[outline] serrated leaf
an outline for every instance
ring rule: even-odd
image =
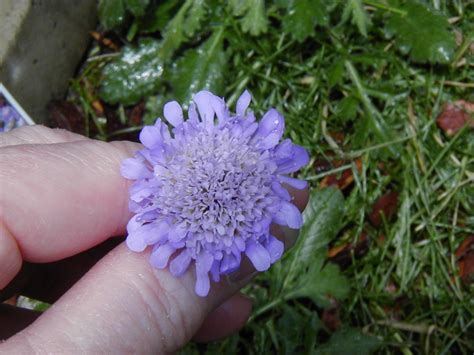
[[[329,341],[316,349],[315,355],[337,355],[344,354],[367,355],[372,353],[382,345],[382,341],[375,337],[362,333],[359,329],[353,328],[343,328],[332,335]]]
[[[330,88],[334,87],[336,84],[340,83],[345,73],[344,60],[340,59],[338,60],[337,60],[329,67],[328,72],[328,84]]]
[[[302,42],[310,36],[314,34],[315,27],[316,25],[327,26],[329,21],[329,14],[326,6],[326,2],[322,0],[293,0],[288,3],[288,7],[285,12],[287,13],[283,18],[283,30],[292,36],[297,41]]]
[[[454,34],[449,29],[449,24],[446,18],[440,14],[434,12],[426,5],[413,1],[408,1],[407,3],[399,7],[400,12],[392,13],[386,25],[386,32],[389,37],[395,36],[397,47],[405,54],[409,54],[414,61],[422,62],[445,63],[450,61],[455,49],[455,41]]]
[[[194,0],[192,7],[191,7],[187,16],[185,30],[186,35],[189,37],[193,36],[196,31],[201,27],[201,23],[206,14],[205,7],[205,0]]]
[[[350,290],[350,281],[342,274],[337,265],[330,263],[321,268],[321,262],[313,262],[307,272],[300,277],[290,294],[292,295],[287,298],[309,298],[316,304],[321,307],[327,307],[331,305],[330,298],[335,298],[338,300],[342,300],[346,298]]]
[[[212,36],[207,40],[197,49],[191,49],[186,52],[181,59],[179,59],[173,67],[171,77],[171,82],[175,95],[175,99],[180,102],[185,103],[190,101],[192,94],[204,89],[218,93],[223,83],[224,78],[223,73],[226,63],[226,59],[223,47],[223,29],[221,28],[214,32]]]
[[[179,0],[167,0],[162,2],[159,6],[155,7],[151,7],[150,11],[147,11],[143,17],[139,21],[140,33],[149,33],[159,31],[163,31],[166,27],[171,18],[173,18],[176,12],[176,8],[179,4]]]
[[[147,7],[149,3],[149,0],[123,0],[125,3],[127,10],[131,12],[135,17],[140,17],[144,15]]]
[[[349,282],[340,272],[337,266],[331,264],[324,266],[328,244],[337,234],[342,226],[344,211],[344,198],[340,190],[333,188],[328,188],[321,190],[316,190],[311,193],[309,202],[303,215],[304,223],[300,235],[291,255],[292,263],[288,273],[286,284],[292,286],[286,287],[287,297],[292,298],[306,297],[310,298],[316,303],[322,306],[328,305],[328,294],[340,299],[346,297],[349,287]]]
[[[355,98],[352,96],[348,96],[339,101],[336,107],[336,113],[339,118],[344,122],[353,120],[356,116],[359,108],[359,101]]]
[[[360,33],[366,38],[368,33],[368,29],[371,25],[371,22],[364,8],[361,0],[347,0],[346,5],[343,12],[342,18],[344,22],[351,18],[351,22],[356,25]]]
[[[268,20],[265,8],[265,4],[264,0],[232,0],[227,3],[233,15],[239,17],[243,15],[241,22],[242,30],[251,34],[255,36],[266,32],[268,27]]]
[[[122,54],[117,59],[110,63],[104,68],[103,73],[104,77],[101,88],[101,97],[107,102],[112,104],[121,103],[125,105],[133,104],[139,101],[142,97],[153,93],[159,83],[163,73],[163,63],[158,55],[161,45],[158,41],[151,39],[144,39],[139,42],[138,46],[126,46],[123,50]]]
[[[248,9],[246,15],[242,19],[242,30],[249,33],[254,36],[256,36],[267,31],[268,25],[268,20],[265,9],[265,5],[264,0],[247,0],[248,4]]]
[[[282,308],[282,315],[276,323],[276,327],[278,334],[278,338],[283,348],[281,353],[286,354],[293,354],[298,353],[297,349],[301,347],[306,337],[314,339],[314,337],[323,326],[323,325],[316,311],[305,313],[299,312],[295,307],[291,307],[285,304]],[[305,325],[304,329],[295,326],[295,324],[303,324]]]
[[[125,19],[126,11],[125,6],[122,0],[100,0],[98,6],[98,11],[99,19],[102,25],[106,29],[112,29],[118,27],[122,24]]]
[[[303,215],[304,223],[300,235],[298,243],[295,248],[299,265],[306,265],[311,263],[316,252],[321,249],[325,249],[329,243],[337,234],[342,227],[344,212],[344,198],[340,190],[332,187],[326,189],[313,191],[310,196],[310,199]]]

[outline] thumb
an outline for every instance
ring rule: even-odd
[[[240,273],[213,285],[209,294],[205,299],[196,295],[194,289],[194,270],[190,270],[180,278],[175,278],[166,270],[151,269],[146,253],[136,253],[129,251],[123,243],[112,251],[97,264],[71,289],[34,323],[22,332],[11,338],[0,346],[0,352],[11,353],[72,353],[76,352],[87,353],[146,353],[153,352],[166,353],[175,351],[185,345],[198,330],[208,314],[248,282],[253,274],[249,265],[243,265]]]

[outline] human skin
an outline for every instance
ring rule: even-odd
[[[0,353],[168,353],[176,351],[192,339],[203,341],[219,339],[239,330],[245,323],[251,311],[251,301],[238,291],[250,281],[254,273],[249,263],[245,263],[239,272],[213,285],[208,296],[203,299],[194,293],[194,269],[179,278],[174,278],[165,270],[154,270],[148,262],[149,252],[133,253],[118,239],[103,243],[113,236],[126,235],[126,225],[131,215],[128,210],[128,181],[120,176],[119,169],[122,160],[132,155],[141,145],[130,142],[100,142],[65,131],[34,126],[20,128],[0,135],[0,290],[5,290],[19,272],[24,262],[45,264],[55,262],[49,270],[57,268],[65,275],[52,290],[29,290],[39,298],[55,302],[52,307],[31,324],[36,317],[5,306],[0,307],[0,338],[26,326],[23,330],[0,344]],[[273,226],[273,233],[288,246],[294,242],[295,231]],[[302,211],[308,200],[308,192],[288,189],[295,198],[294,202]],[[66,276],[71,267],[71,280]]]

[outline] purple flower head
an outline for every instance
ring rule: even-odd
[[[15,128],[22,126],[26,124],[21,116],[13,107],[8,104],[0,107],[0,132],[7,132]]]
[[[125,178],[135,180],[130,189],[130,210],[135,214],[127,225],[128,235],[126,242],[131,250],[139,252],[152,245],[151,264],[159,269],[169,266],[169,271],[176,277],[182,275],[193,262],[196,272],[196,293],[200,296],[207,296],[210,288],[209,274],[214,282],[218,282],[221,276],[237,270],[244,256],[249,258],[256,270],[265,271],[282,256],[284,244],[270,233],[270,224],[274,223],[296,229],[301,227],[302,215],[292,202],[292,198],[282,184],[286,184],[298,189],[305,188],[306,182],[286,176],[295,172],[308,163],[309,157],[305,149],[292,143],[289,139],[280,141],[284,131],[284,119],[278,111],[270,109],[258,123],[253,113],[247,109],[252,98],[246,90],[237,102],[235,114],[230,111],[224,100],[207,91],[201,91],[194,95],[185,120],[182,108],[175,100],[164,105],[164,118],[173,126],[171,133],[166,124],[159,118],[153,126],[145,126],[139,135],[144,147],[134,157],[123,161],[121,173]]]

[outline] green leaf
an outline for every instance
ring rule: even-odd
[[[321,257],[314,260],[307,272],[299,278],[297,282],[287,299],[304,297],[309,298],[320,307],[328,307],[331,305],[330,298],[335,298],[338,300],[343,300],[348,296],[350,289],[350,281],[342,274],[337,265],[330,263],[323,267],[321,267],[322,261]],[[324,258],[325,252],[320,255]]]
[[[439,13],[435,13],[426,5],[413,1],[409,1],[403,5],[399,9],[401,13],[397,12],[392,13],[386,25],[386,34],[390,37],[395,36],[397,46],[403,54],[409,54],[414,61],[420,62],[445,63],[450,61],[453,55],[455,48],[455,41],[454,34],[449,29],[449,24],[446,18]]]
[[[283,349],[283,354],[295,354],[307,338],[311,338],[314,339],[319,330],[323,327],[322,323],[316,311],[305,313],[299,312],[295,307],[291,307],[285,304],[282,308],[282,315],[276,323],[276,328],[278,332],[278,337]],[[304,330],[295,326],[297,324],[305,325]]]
[[[292,263],[288,272],[285,290],[286,294],[285,298],[293,298],[308,297],[321,306],[329,306],[328,295],[341,299],[347,296],[349,288],[349,282],[340,272],[337,266],[332,264],[323,265],[326,258],[327,246],[332,239],[336,236],[342,226],[344,213],[344,198],[340,190],[333,188],[327,188],[322,190],[316,190],[311,193],[309,202],[303,215],[304,223],[298,241],[291,255]]]
[[[126,8],[136,17],[140,17],[144,15],[146,11],[146,9],[149,3],[149,0],[124,0],[125,2]]]
[[[177,10],[179,4],[179,0],[164,0],[159,6],[155,7],[152,6],[139,21],[140,33],[150,33],[158,31],[163,31],[166,27],[171,18],[173,18]]]
[[[107,29],[111,29],[119,27],[123,22],[125,18],[126,12],[123,0],[100,0],[98,6],[98,13],[101,24]]]
[[[330,241],[334,238],[342,227],[344,212],[344,198],[340,190],[332,187],[321,190],[312,191],[308,205],[303,215],[304,222],[296,248],[296,256],[300,265],[307,265],[311,264],[314,254],[321,249],[325,250]]]
[[[336,107],[336,112],[337,116],[341,119],[342,122],[347,122],[352,120],[356,118],[357,112],[359,108],[359,101],[355,98],[352,96],[348,96],[339,101]]]
[[[233,15],[238,17],[243,15],[241,22],[242,30],[249,33],[254,36],[258,35],[267,31],[268,27],[268,20],[267,15],[265,9],[265,4],[264,0],[232,0],[228,2],[230,8]]]
[[[158,54],[162,44],[152,39],[144,39],[139,42],[138,47],[130,46],[126,46],[123,50],[122,54],[115,60],[107,65],[104,69],[103,73],[104,77],[101,88],[101,97],[106,101],[113,104],[120,103],[127,105],[133,104],[139,101],[142,97],[153,93],[156,89],[162,77],[163,71],[163,63]]]
[[[363,6],[362,0],[347,0],[342,17],[344,23],[350,18],[352,23],[356,25],[360,33],[366,38],[368,33],[368,29],[371,25],[371,22]]]
[[[292,36],[297,41],[302,42],[307,38],[314,34],[315,25],[327,26],[329,22],[329,13],[324,0],[294,0],[289,2],[287,10],[285,12],[286,14],[283,18],[283,30]]]
[[[328,84],[330,88],[334,87],[337,84],[341,82],[345,72],[344,61],[343,59],[338,59],[340,60],[337,60],[329,67],[328,72]]]
[[[332,335],[329,341],[323,345],[317,348],[315,354],[318,355],[338,355],[343,354],[364,355],[368,355],[372,353],[382,345],[382,341],[373,336],[367,335],[355,328],[343,328]]]
[[[179,59],[173,67],[171,77],[171,82],[175,95],[175,99],[182,103],[186,103],[190,101],[192,94],[204,89],[218,93],[222,86],[224,78],[223,74],[226,63],[226,57],[223,48],[224,31],[222,27],[215,31],[211,37],[207,40],[197,49],[191,49],[186,52],[181,59]]]
[[[187,16],[185,30],[185,34],[189,37],[193,36],[196,31],[200,29],[202,21],[206,15],[205,6],[205,0],[194,0],[192,7],[191,7]]]

